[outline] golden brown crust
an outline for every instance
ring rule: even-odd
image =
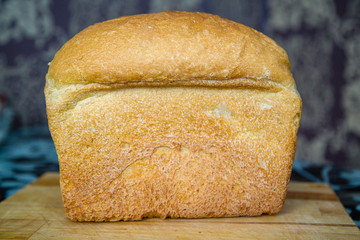
[[[75,36],[60,49],[51,63],[49,70],[48,77],[60,83],[113,83],[137,81],[153,82],[159,81],[163,84],[176,80],[213,79],[217,80],[247,78],[278,82],[288,87],[294,87],[294,82],[288,66],[290,66],[286,52],[271,39],[251,28],[214,15],[203,13],[193,13],[173,11],[167,11],[159,13],[129,16],[96,24],[87,28]]]
[[[59,122],[57,114],[50,116],[49,120],[58,154],[61,172],[61,183],[64,205],[70,219],[80,221],[138,220],[144,217],[212,217],[269,214],[277,213],[283,205],[295,150],[300,104],[297,95],[290,91],[273,92],[257,90],[180,87],[172,88],[126,88],[109,91],[96,91],[67,111],[65,120]]]
[[[167,12],[163,13],[126,17],[91,27],[87,40],[86,31],[75,37],[58,52],[49,69],[45,91],[49,125],[59,158],[62,194],[67,216],[74,221],[100,221],[137,220],[147,217],[199,218],[204,217],[248,216],[277,213],[283,206],[295,152],[296,138],[301,112],[301,101],[292,79],[286,53],[266,37],[248,28],[212,15],[198,13]],[[96,46],[91,41],[98,27],[102,29],[97,34],[101,37],[105,29],[124,28],[130,31],[130,26],[140,30],[142,26],[155,26],[154,20],[169,24],[171,18],[176,20],[171,29],[183,22],[190,24],[193,19],[200,24],[199,28],[193,27],[190,32],[196,36],[196,30],[213,29],[212,34],[218,36],[222,41],[207,39],[208,49],[219,49],[213,57],[206,52],[179,52],[168,43],[169,36],[160,31],[158,41],[177,57],[178,62],[169,63],[164,49],[152,48],[152,52],[136,55],[138,62],[120,46],[111,49],[125,52],[124,56],[117,56],[116,61],[111,61],[107,51],[101,52],[99,47],[93,50],[84,46]],[[239,42],[242,49],[237,59],[231,53],[229,45],[234,45],[233,39],[241,35],[245,42]],[[155,39],[156,35],[141,35],[142,31],[136,30],[133,34],[138,35],[130,45],[135,49],[147,36]],[[263,75],[263,63],[270,72]],[[83,56],[82,61],[71,61],[79,56]],[[126,32],[124,39],[119,36],[121,42],[130,37]],[[77,39],[82,42],[79,47],[74,47]],[[265,51],[264,55],[251,55],[260,51]],[[185,43],[188,39],[182,39],[178,35],[178,41]],[[152,60],[148,64],[140,65],[145,60]],[[176,72],[176,67],[184,70]],[[96,58],[101,61],[92,63]],[[111,44],[118,44],[110,40]]]

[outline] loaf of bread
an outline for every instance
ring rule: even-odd
[[[50,64],[46,80],[45,92],[49,126],[57,151],[60,168],[62,197],[67,216],[73,221],[101,221],[138,220],[151,217],[170,218],[190,218],[248,216],[278,213],[283,206],[291,173],[301,112],[301,99],[296,89],[286,52],[272,40],[256,30],[211,14],[170,11],[123,17],[90,26],[72,38],[58,51]]]

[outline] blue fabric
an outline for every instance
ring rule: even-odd
[[[26,128],[22,128],[10,133],[5,142],[0,147],[0,201],[12,195],[23,187],[36,179],[45,172],[50,171],[59,171],[59,167],[55,148],[48,129],[46,126],[38,126],[40,127]]]

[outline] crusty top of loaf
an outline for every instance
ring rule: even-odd
[[[164,85],[178,81],[182,81],[189,85],[203,83],[207,80],[225,81],[245,78],[259,82],[270,81],[291,88],[295,87],[294,81],[290,72],[290,64],[286,52],[267,36],[253,29],[218,16],[205,13],[193,12],[167,11],[159,13],[146,14],[122,17],[93,25],[85,29],[76,35],[70,40],[58,51],[50,65],[47,77],[60,84],[82,83],[119,84],[125,84],[137,82]]]

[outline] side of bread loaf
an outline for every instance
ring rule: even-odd
[[[248,216],[277,213],[283,206],[295,151],[297,133],[301,111],[301,101],[290,72],[290,66],[285,52],[266,36],[242,25],[209,14],[177,12],[165,12],[153,14],[125,17],[96,25],[85,30],[68,42],[56,55],[50,66],[45,89],[49,127],[58,153],[61,175],[61,187],[64,205],[68,218],[77,221],[100,221],[137,220],[147,217],[197,218],[202,217]],[[113,34],[113,38],[104,38],[104,33]],[[155,31],[149,35],[142,27]],[[187,51],[182,47],[187,44]]]

